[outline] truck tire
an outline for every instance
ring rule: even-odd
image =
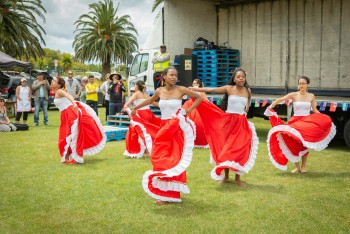
[[[350,119],[348,119],[347,123],[345,125],[343,135],[344,133],[344,139],[346,144],[350,149]]]

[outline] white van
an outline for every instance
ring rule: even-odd
[[[146,89],[147,93],[152,94],[153,94],[154,90],[153,73],[154,75],[153,69],[153,65],[152,60],[154,57],[156,53],[160,52],[160,50],[158,49],[152,49],[148,50],[142,50],[135,54],[133,61],[129,70],[128,86],[129,90],[130,88],[135,86],[137,81],[140,80],[144,81],[146,85]]]
[[[86,72],[86,74],[91,75],[95,76],[93,77],[96,78],[100,80],[102,78],[102,74],[98,72]]]

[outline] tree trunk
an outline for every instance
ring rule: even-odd
[[[106,73],[107,74],[111,72],[111,57],[112,56],[108,55],[106,61],[103,61],[102,64],[102,75],[101,80],[105,81],[106,79],[105,75],[106,77]]]

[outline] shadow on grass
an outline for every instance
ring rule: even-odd
[[[303,179],[307,179],[324,178],[334,178],[332,177],[341,178],[350,178],[350,172],[329,173],[327,172],[310,172],[310,171],[306,173],[299,173],[295,174],[291,173],[281,173],[275,174],[282,177],[290,177]]]
[[[335,137],[329,144],[327,148],[331,149],[335,151],[345,152],[349,152],[349,149],[346,144],[344,139],[341,139],[337,137]]]
[[[154,204],[154,208],[152,208],[152,212],[154,212],[156,216],[161,215],[159,214],[171,217],[177,216],[178,218],[182,218],[186,219],[190,216],[194,217],[195,216],[201,217],[204,213],[208,213],[214,211],[212,210],[218,209],[218,207],[209,201],[207,202],[203,200],[196,200],[192,198],[182,198],[183,201],[179,203],[176,202],[163,205],[158,205]]]
[[[85,156],[84,164],[79,164],[82,165],[86,165],[88,166],[90,164],[94,164],[99,163],[103,161],[108,160],[108,158],[96,158],[95,156],[95,158],[87,156],[88,158],[88,160]],[[77,163],[76,165],[78,165]]]
[[[278,193],[283,193],[284,191],[284,187],[279,185],[263,184],[258,184],[248,183],[244,181],[243,181],[245,185],[244,187],[241,187],[235,183],[231,180],[227,183],[221,184],[218,183],[218,187],[216,189],[217,191],[227,193],[232,193],[246,191],[246,192],[255,191],[265,192]]]

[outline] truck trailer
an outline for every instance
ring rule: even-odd
[[[178,55],[184,54],[184,48],[192,48],[197,38],[202,37],[219,46],[225,45],[240,52],[240,64],[248,73],[247,78],[253,94],[249,117],[262,117],[268,103],[288,93],[297,90],[297,78],[303,75],[308,76],[311,80],[310,92],[315,94],[318,107],[321,112],[330,116],[337,128],[337,136],[344,139],[348,147],[350,147],[350,14],[350,1],[338,0],[309,0],[305,1],[287,0],[228,0],[224,1],[208,0],[165,0],[160,19],[162,31],[159,35],[161,44],[165,44],[173,59]],[[153,75],[151,59],[157,51],[153,49],[141,51],[137,54],[130,70],[129,85],[133,85],[140,78],[146,82],[148,91],[153,92]],[[278,113],[290,117],[292,113],[290,103],[285,103],[277,106]],[[211,95],[211,100],[215,103],[220,102],[221,95]],[[139,70],[132,68],[138,65]]]

